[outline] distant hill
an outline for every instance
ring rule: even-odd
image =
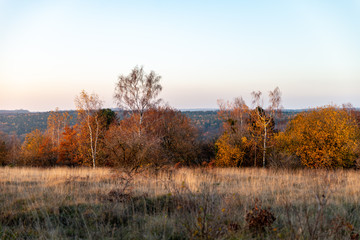
[[[50,112],[30,112],[26,110],[20,110],[8,111],[0,110],[0,131],[10,134],[15,133],[23,139],[26,134],[36,129],[43,130],[47,129],[47,122]],[[190,118],[198,129],[202,140],[209,139],[213,139],[219,135],[221,131],[222,122],[218,119],[217,110],[197,109],[183,109],[181,112]],[[277,121],[279,129],[283,130],[289,120],[295,115],[303,110],[296,110],[291,109],[287,110],[283,110],[282,118]],[[74,109],[70,111],[67,111],[71,117],[70,125],[75,125],[77,121],[77,113]],[[113,109],[117,111],[120,116],[118,109]]]
[[[0,110],[0,114],[9,114],[24,113],[29,113],[29,111],[27,110],[20,109],[18,110]]]
[[[182,112],[206,112],[213,111],[217,111],[220,109],[214,108],[195,108],[191,109],[178,109]]]
[[[0,131],[4,132],[8,134],[12,134],[15,133],[16,135],[24,137],[24,135],[36,129],[45,130],[47,127],[47,120],[51,112],[32,112],[26,111],[25,113],[17,112],[12,112],[0,113]],[[76,111],[69,111],[69,113],[72,118],[69,123],[73,126],[76,122],[77,115]]]

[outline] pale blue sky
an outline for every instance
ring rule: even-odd
[[[161,97],[172,106],[179,108],[217,108],[217,99],[229,100],[241,95],[250,104],[250,91],[260,90],[266,93],[278,85],[283,93],[283,107],[288,108],[305,108],[334,103],[339,104],[350,102],[356,106],[360,107],[360,0],[336,1],[297,0],[199,1],[111,1],[71,0],[67,1],[35,0],[0,0],[0,109],[28,109],[34,111],[44,111],[56,109],[75,109],[73,99],[83,89],[89,92],[96,92],[105,102],[105,107],[114,107],[113,94],[117,77],[121,74],[128,74],[135,65],[143,65],[146,71],[153,70],[162,76],[163,91]]]

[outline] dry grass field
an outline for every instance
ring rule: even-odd
[[[52,168],[48,169],[28,168],[6,168],[0,168],[0,239],[7,239],[359,239],[360,219],[360,172],[348,170],[327,171],[323,170],[289,170],[217,168],[216,169],[186,168],[161,170],[156,172],[148,170],[142,172],[130,179],[120,170],[79,168]]]

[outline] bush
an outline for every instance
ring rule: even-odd
[[[271,227],[271,226],[276,219],[269,209],[263,209],[259,200],[255,198],[255,205],[251,210],[246,213],[246,217],[245,219],[250,230],[257,232],[264,232],[266,228]]]

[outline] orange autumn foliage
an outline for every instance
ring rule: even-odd
[[[55,157],[50,138],[46,135],[41,132],[41,131],[37,129],[26,135],[26,137],[21,149],[21,153],[24,165],[35,166],[51,166],[55,164]]]
[[[355,164],[355,160],[359,157],[359,128],[355,120],[346,110],[337,108],[333,106],[322,107],[309,111],[298,114],[290,123],[285,132],[277,137],[277,141],[289,152],[299,157],[303,165],[310,168],[317,168],[324,167],[328,168],[341,167],[351,167]]]
[[[80,160],[78,152],[78,147],[77,130],[76,132],[77,126],[72,127],[66,126],[65,127],[63,134],[62,132],[62,137],[60,142],[59,153],[59,157],[56,163],[60,165],[62,165],[75,166],[80,165]]]

